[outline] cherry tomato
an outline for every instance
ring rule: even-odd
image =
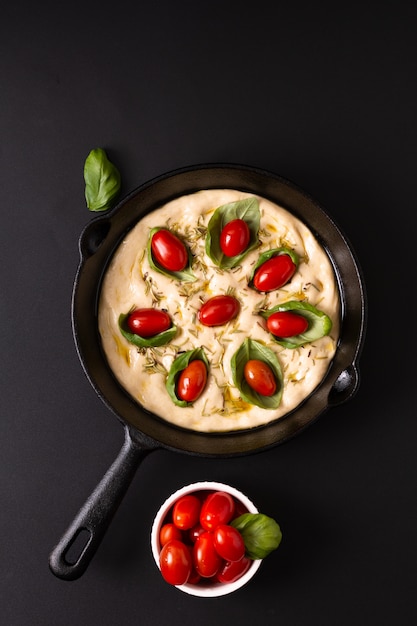
[[[217,295],[206,301],[198,312],[198,318],[201,323],[206,326],[217,326],[225,324],[237,316],[240,308],[240,304],[238,300],[232,296],[228,295]]]
[[[171,271],[180,271],[184,269],[188,262],[188,255],[187,250],[184,244],[177,236],[167,229],[160,229],[154,233],[151,242],[151,248],[152,254],[157,263],[165,269]]]
[[[220,246],[223,253],[228,257],[232,257],[241,254],[248,246],[250,239],[250,231],[247,223],[241,219],[234,219],[227,223],[222,230],[220,236]]]
[[[167,543],[173,539],[176,539],[182,541],[183,538],[181,530],[172,523],[170,522],[165,524],[161,527],[159,537],[160,545],[163,546]]]
[[[252,562],[252,560],[245,556],[239,561],[230,561],[225,563],[216,574],[216,579],[221,583],[229,583],[234,582],[240,578],[249,568]]]
[[[198,523],[201,506],[201,500],[190,493],[179,498],[175,503],[173,507],[172,516],[173,522],[176,527],[182,530],[189,530]]]
[[[187,402],[194,402],[200,396],[204,389],[207,381],[207,369],[205,364],[202,360],[194,359],[181,373],[178,380],[176,391],[178,398]]]
[[[230,525],[224,524],[220,524],[213,530],[214,540],[214,545],[219,555],[226,561],[238,561],[242,559],[245,554],[245,546],[243,538],[241,534],[237,529]]]
[[[267,328],[275,336],[284,338],[298,335],[306,331],[308,327],[308,320],[302,315],[288,311],[280,311],[272,314],[267,320]]]
[[[169,583],[173,585],[181,585],[186,583],[190,576],[192,569],[192,555],[190,549],[181,541],[174,539],[164,545],[161,550],[159,557],[160,568],[163,578]]]
[[[193,563],[190,575],[187,581],[188,584],[197,584],[200,582],[201,578],[200,574],[197,571],[195,567],[194,563]]]
[[[246,506],[239,500],[235,500],[235,509],[234,513],[233,518],[236,518],[245,513],[249,512]]]
[[[295,272],[296,266],[291,258],[288,254],[281,254],[271,258],[263,263],[255,272],[253,280],[254,287],[259,291],[266,292],[278,289],[287,283],[291,278]]]
[[[235,503],[233,497],[228,493],[220,491],[216,491],[208,495],[202,505],[200,515],[200,524],[208,531],[212,530],[220,524],[227,524],[232,519],[235,509]]]
[[[167,312],[158,309],[150,308],[144,308],[133,311],[127,318],[127,326],[131,332],[145,338],[154,336],[170,328],[171,326],[171,319]]]
[[[214,544],[214,538],[212,532],[205,532],[198,537],[193,548],[193,557],[195,569],[200,576],[204,578],[209,578],[215,575],[220,568],[223,562],[222,559],[216,550]]]
[[[255,359],[247,361],[244,367],[244,377],[249,386],[255,391],[261,395],[267,396],[271,396],[275,393],[277,385],[274,374],[268,364],[263,361]]]
[[[196,525],[192,527],[189,531],[189,538],[192,543],[196,543],[195,542],[199,536],[200,535],[204,532],[206,532],[204,528],[202,527],[200,523],[197,523]]]

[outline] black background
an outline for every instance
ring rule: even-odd
[[[256,2],[246,7],[236,2],[120,2],[116,4],[24,3],[17,1],[2,7],[0,26],[1,357],[0,430],[0,584],[1,624],[16,626],[251,623],[319,626],[416,624],[415,588],[417,575],[416,484],[417,479],[414,332],[415,253],[414,248],[417,82],[416,10],[411,2],[387,5]],[[84,202],[83,163],[91,148],[102,146],[122,173],[124,194],[161,173],[192,164],[222,162],[241,163],[267,169],[295,182],[318,200],[341,228],[359,257],[367,287],[369,310],[368,329],[360,363],[362,383],[354,399],[329,411],[296,439],[251,457],[213,460],[158,450],[144,459],[87,573],[72,583],[55,578],[47,564],[50,551],[120,450],[124,430],[95,394],[82,372],[73,341],[70,316],[71,291],[78,262],[78,236],[92,217]],[[221,480],[239,487],[282,526],[283,541],[247,587],[223,599],[201,599],[188,596],[163,582],[152,559],[149,544],[150,524],[159,505],[174,489],[201,479]]]

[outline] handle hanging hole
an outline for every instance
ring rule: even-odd
[[[90,542],[92,537],[92,533],[86,528],[80,528],[69,545],[63,556],[65,561],[69,565],[75,565],[79,560],[87,548]]]

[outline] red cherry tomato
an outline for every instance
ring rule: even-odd
[[[201,508],[200,517],[200,524],[208,531],[213,530],[220,524],[227,524],[232,519],[235,509],[235,503],[233,497],[228,493],[220,491],[216,491],[208,495]]]
[[[181,373],[178,380],[176,391],[178,398],[187,402],[194,402],[200,396],[204,389],[207,381],[207,369],[205,364],[202,360],[196,359],[189,363],[189,364]]]
[[[201,323],[206,326],[217,326],[225,324],[237,316],[240,308],[240,304],[238,300],[232,296],[226,295],[218,295],[211,298],[204,303],[198,313],[198,318]]]
[[[288,311],[280,311],[272,314],[267,320],[267,328],[275,336],[284,338],[298,335],[306,331],[308,327],[308,320],[302,315]]]
[[[242,559],[245,554],[245,544],[242,536],[238,530],[232,526],[225,524],[220,524],[213,530],[214,540],[214,545],[217,551],[222,558],[227,561],[238,561]]]
[[[247,361],[244,367],[244,377],[249,386],[256,392],[265,396],[271,396],[275,393],[277,385],[274,374],[268,364],[263,361],[255,359]]]
[[[255,272],[253,280],[254,287],[259,291],[266,292],[278,289],[287,283],[291,278],[295,272],[296,266],[291,258],[288,254],[281,254],[271,258],[263,263]]]
[[[183,538],[181,530],[174,524],[170,522],[165,524],[161,527],[159,537],[160,545],[163,546],[167,543],[173,539],[176,539],[182,541]]]
[[[249,512],[246,506],[239,500],[235,500],[235,509],[234,513],[233,518],[236,518],[245,513]]]
[[[172,516],[173,522],[176,527],[182,530],[189,530],[198,523],[201,506],[201,500],[190,493],[179,498],[175,503],[173,507]]]
[[[234,582],[240,578],[249,568],[252,562],[252,560],[244,556],[240,561],[230,562],[226,562],[219,570],[216,575],[216,579],[221,583],[229,583]]]
[[[205,532],[198,537],[193,548],[193,557],[195,569],[200,576],[204,578],[210,578],[215,575],[220,568],[223,562],[222,559],[216,550],[214,544],[214,538],[212,532]]]
[[[198,523],[190,529],[189,534],[189,538],[192,543],[196,543],[195,542],[200,535],[204,532],[206,532],[204,528],[202,527],[200,523]]]
[[[180,271],[184,269],[188,262],[188,255],[187,250],[183,242],[175,235],[167,229],[160,229],[154,233],[151,242],[151,248],[152,254],[157,263],[165,269],[171,271]]]
[[[145,338],[154,336],[170,328],[171,326],[171,319],[167,312],[158,309],[150,308],[144,308],[132,312],[127,319],[127,326],[131,332]]]
[[[173,539],[162,547],[159,557],[160,568],[163,578],[169,583],[173,585],[180,585],[185,584],[188,580],[192,571],[192,557],[190,549],[181,541]]]
[[[250,231],[247,223],[241,219],[234,219],[227,223],[222,230],[220,236],[220,246],[223,253],[228,257],[232,257],[241,254],[248,246],[250,239]]]
[[[187,584],[197,584],[201,581],[201,577],[199,573],[197,571],[193,562],[191,573],[187,581]]]

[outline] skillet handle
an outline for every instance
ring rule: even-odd
[[[345,402],[354,396],[359,386],[360,378],[359,370],[354,362],[350,366],[341,372],[333,385],[329,395],[328,402],[331,407]]]
[[[141,447],[131,439],[129,429],[125,426],[125,439],[124,444],[117,457],[100,482],[80,510],[75,518],[51,553],[49,559],[49,567],[53,574],[59,578],[66,580],[74,580],[78,578],[84,573],[96,551],[133,478],[140,463],[153,448]]]
[[[79,250],[81,258],[86,259],[95,254],[98,249],[107,237],[111,227],[111,222],[107,217],[99,216],[93,220],[86,226],[81,234],[79,241]]]

